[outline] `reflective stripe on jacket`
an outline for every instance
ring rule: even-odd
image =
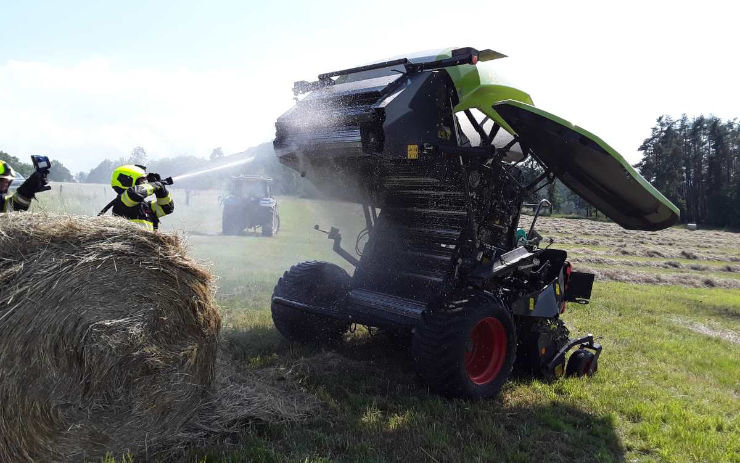
[[[0,195],[0,212],[23,211],[27,211],[30,205],[30,200],[22,196],[16,192],[5,195]]]
[[[147,184],[141,184],[129,188],[122,193],[114,202],[112,210],[114,215],[123,217],[140,224],[149,230],[153,230],[157,229],[160,218],[173,212],[174,208],[174,203],[168,191],[163,187],[155,191],[154,186]],[[147,201],[146,198],[154,193],[157,197],[156,201]]]

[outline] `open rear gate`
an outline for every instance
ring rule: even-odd
[[[513,100],[505,100],[492,106],[517,134],[522,144],[530,148],[533,156],[567,186],[625,229],[658,230],[666,228],[678,222],[679,210],[628,164],[621,155],[595,135],[556,116],[533,106]]]

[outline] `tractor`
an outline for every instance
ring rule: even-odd
[[[280,221],[277,202],[272,195],[271,187],[272,179],[264,176],[241,175],[232,177],[230,181],[228,194],[223,198],[222,231],[223,235],[238,235],[243,233],[245,229],[254,228],[261,228],[262,236],[272,237],[279,231]]]
[[[548,200],[538,202],[530,226],[519,227],[523,201],[557,178],[625,229],[660,230],[678,222],[678,209],[633,169],[613,148],[591,133],[537,107],[528,94],[501,80],[496,73],[496,60],[506,56],[494,51],[467,47],[413,55],[319,75],[317,80],[294,83],[295,105],[277,119],[274,147],[280,162],[298,172],[331,198],[358,203],[364,212],[366,241],[359,258],[343,249],[340,229],[323,230],[332,241],[334,250],[354,267],[352,274],[329,262],[311,261],[294,264],[277,282],[271,300],[272,319],[278,331],[290,341],[307,343],[340,342],[347,331],[357,324],[381,329],[397,338],[408,340],[417,375],[433,392],[452,397],[487,398],[496,396],[515,368],[549,379],[565,376],[590,376],[597,370],[601,347],[592,334],[572,338],[562,319],[567,303],[589,303],[595,275],[573,270],[565,251],[550,248],[536,229],[537,220]],[[525,175],[525,165],[536,165],[535,175]]]

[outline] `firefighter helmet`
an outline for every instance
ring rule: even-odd
[[[16,173],[10,165],[4,161],[0,161],[0,179],[6,179],[11,181],[16,178]]]
[[[137,180],[146,176],[146,172],[144,166],[134,165],[123,165],[118,167],[112,172],[111,185],[116,192],[121,193],[130,187],[136,184]]]

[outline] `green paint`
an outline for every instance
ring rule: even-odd
[[[657,199],[679,217],[679,210],[671,201],[666,198],[646,180],[614,149],[596,135],[557,116],[535,107],[517,100],[512,99],[499,102],[499,104],[507,104],[541,116],[572,130],[596,143],[602,149],[618,162],[631,176],[637,182]]]
[[[483,67],[472,65],[460,65],[444,69],[450,76],[456,88],[460,102],[455,106],[454,111],[458,112],[473,108],[479,110],[510,133],[514,134],[513,130],[493,108],[495,103],[505,100],[514,100],[533,105],[530,95],[523,91],[502,83],[497,77],[494,71],[487,66]],[[445,50],[437,56],[437,60],[451,57],[451,48]]]

